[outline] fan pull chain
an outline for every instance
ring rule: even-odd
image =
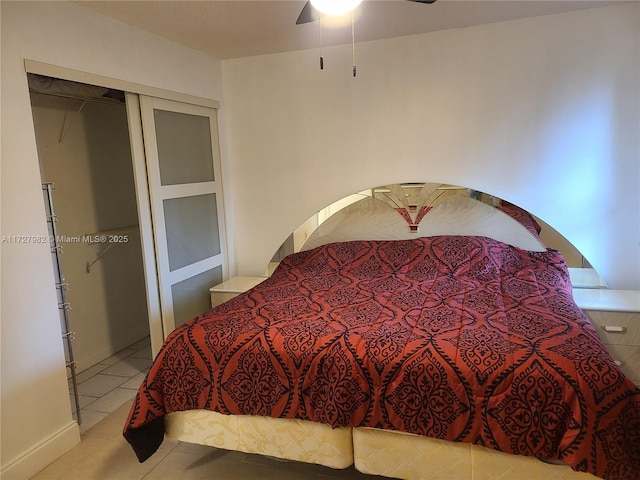
[[[353,76],[355,79],[356,75],[356,71],[355,50],[355,43],[354,22],[354,15],[352,10],[351,15],[352,36],[352,50],[353,70]]]
[[[320,69],[323,70],[324,68],[324,62],[322,50],[323,45],[322,42],[322,31],[321,18],[321,14],[319,10],[318,12],[318,16],[319,34],[320,54]]]
[[[352,70],[353,77],[355,78],[357,74],[357,71],[355,55],[355,24],[353,12],[351,12],[352,43],[352,61],[353,65]],[[321,14],[318,10],[319,39],[319,51],[320,55],[319,57],[320,69],[323,70],[324,68],[323,45],[322,34]]]

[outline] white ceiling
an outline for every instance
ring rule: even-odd
[[[317,22],[300,25],[294,24],[305,2],[301,0],[274,1],[270,0],[213,0],[179,1],[149,0],[107,1],[75,1],[84,7],[221,59],[225,59],[314,48],[319,47],[320,33]],[[357,42],[401,36],[551,14],[621,3],[612,0],[439,0],[431,5],[401,0],[365,0],[355,14],[355,38]],[[351,42],[351,26],[350,19],[339,27],[331,28],[323,19],[322,42],[325,46]]]

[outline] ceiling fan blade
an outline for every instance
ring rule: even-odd
[[[420,3],[430,4],[435,3],[436,0],[407,0],[410,1]]]
[[[309,23],[317,20],[317,16],[315,13],[315,9],[312,5],[310,1],[307,1],[304,6],[296,22],[297,25],[302,24]]]

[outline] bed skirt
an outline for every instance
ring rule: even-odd
[[[356,469],[363,473],[410,480],[485,480],[508,479],[547,480],[600,480],[590,474],[573,471],[569,466],[542,462],[536,458],[504,453],[473,444],[457,443],[405,433],[368,428],[354,428],[353,433],[354,461]]]

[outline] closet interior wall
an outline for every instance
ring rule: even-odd
[[[61,259],[68,288],[67,299],[70,305],[70,324],[75,337],[73,345],[78,373],[149,335],[149,330],[135,191],[125,104],[116,100],[98,101],[71,98],[32,92],[31,98],[42,180],[54,184],[58,239],[62,252]]]

